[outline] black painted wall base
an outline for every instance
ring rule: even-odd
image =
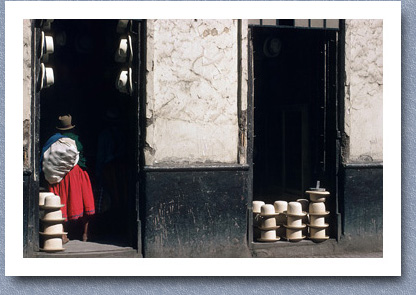
[[[353,253],[359,257],[361,253],[382,253],[383,245],[383,166],[375,167],[345,166],[340,181],[341,190],[339,203],[342,216],[342,235],[340,241],[331,240],[318,245],[307,240],[301,243],[252,244],[248,239],[249,225],[248,219],[249,185],[249,170],[232,168],[224,169],[151,169],[145,170],[141,185],[144,189],[139,196],[142,226],[143,257],[288,257],[322,257],[334,255],[348,257]],[[31,181],[30,174],[24,174],[24,247],[27,257],[31,257],[38,251],[37,228],[37,212],[34,198],[36,190]]]
[[[248,175],[247,171],[196,171],[146,171],[145,215],[144,236],[144,257],[251,257],[247,244],[247,179]]]
[[[382,251],[383,247],[383,169],[381,165],[366,166],[362,165],[347,165],[344,170],[343,185],[343,201],[340,206],[343,228],[342,227],[343,236],[341,243],[347,245],[349,249],[356,251],[364,251],[368,252],[375,251]]]

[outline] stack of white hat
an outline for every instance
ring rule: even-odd
[[[305,224],[309,224],[309,213],[308,215],[309,203],[310,203],[308,199],[297,199],[296,201],[300,203],[302,207],[302,211],[306,213],[304,217],[302,217],[302,223]],[[306,236],[308,236],[308,228],[307,226],[302,230],[302,234]]]
[[[306,212],[302,211],[302,203],[295,201],[297,202],[289,202],[288,204],[287,211],[286,216],[287,214],[287,224],[285,225],[286,231],[286,238],[288,241],[295,242],[302,240],[306,237],[301,230],[305,229],[306,225],[302,222],[304,217],[306,216]]]
[[[39,193],[39,203],[40,209],[44,210],[43,215],[41,219],[44,225],[44,231],[39,233],[44,237],[44,246],[40,250],[47,252],[54,252],[61,251],[65,250],[62,245],[62,235],[67,233],[63,231],[63,221],[66,219],[62,217],[61,207],[65,206],[60,203],[60,197],[55,195],[52,193]]]
[[[329,224],[325,223],[325,217],[329,215],[329,211],[326,211],[325,202],[330,193],[323,188],[320,188],[320,183],[318,180],[315,188],[312,188],[308,191],[305,192],[310,195],[309,214],[310,218],[309,231],[309,237],[312,241],[317,242],[321,242],[326,240],[329,238],[326,234],[326,230],[329,226]]]
[[[265,204],[261,206],[261,210],[260,215],[262,219],[262,221],[261,225],[259,228],[261,232],[261,237],[257,240],[261,242],[274,242],[280,240],[280,237],[276,235],[276,231],[279,227],[281,227],[276,224],[276,217],[280,214],[275,212],[275,208],[273,205],[269,204]]]
[[[252,202],[253,220],[253,226],[254,230],[253,231],[254,239],[256,240],[261,237],[260,236],[261,233],[259,229],[257,229],[261,226],[262,220],[262,219],[260,216],[261,211],[261,207],[265,204],[265,202],[256,200]]]
[[[276,223],[279,227],[280,226],[276,231],[278,236],[281,237],[285,236],[285,228],[283,227],[286,223],[287,218],[286,217],[286,213],[288,204],[287,201],[285,201],[279,200],[274,202],[275,213],[279,214],[276,217]]]

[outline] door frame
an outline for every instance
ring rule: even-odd
[[[250,167],[249,171],[248,210],[248,223],[247,242],[251,250],[254,244],[252,204],[254,194],[254,167],[253,163],[254,141],[255,136],[254,131],[254,58],[253,35],[253,28],[260,27],[271,27],[284,30],[286,28],[304,30],[325,30],[335,32],[335,44],[332,52],[336,54],[333,69],[333,77],[330,79],[333,84],[330,89],[331,93],[334,97],[332,108],[335,112],[333,120],[335,130],[327,137],[333,140],[332,146],[334,147],[333,154],[335,167],[333,167],[334,173],[334,178],[333,182],[334,190],[331,194],[335,200],[335,209],[333,221],[336,225],[333,231],[335,239],[339,242],[342,232],[343,225],[340,211],[343,203],[342,185],[339,181],[339,178],[342,174],[340,163],[342,163],[342,156],[341,152],[342,144],[342,140],[341,135],[344,130],[344,103],[345,91],[343,87],[345,79],[345,20],[339,20],[339,29],[327,28],[311,28],[309,19],[309,27],[301,27],[297,28],[293,26],[279,25],[278,19],[275,25],[263,25],[261,19],[259,24],[250,24],[248,27],[248,84],[247,103],[248,107],[247,122],[248,141],[247,142],[247,161]]]
[[[41,35],[43,20],[32,20],[31,28],[32,32],[31,51],[31,62],[32,66],[31,73],[31,112],[30,135],[31,153],[30,170],[23,170],[24,178],[28,182],[23,184],[25,192],[23,198],[23,231],[24,257],[35,257],[39,250],[39,189],[40,171],[39,162],[41,149],[40,145],[40,103],[41,95],[38,82],[41,65],[40,53]],[[133,62],[133,94],[129,97],[137,100],[136,137],[135,141],[137,147],[135,151],[135,156],[137,164],[135,175],[135,182],[136,224],[132,227],[135,231],[133,235],[137,241],[133,247],[136,248],[138,254],[142,256],[142,226],[140,210],[141,194],[143,190],[139,176],[141,173],[143,165],[143,152],[144,132],[143,134],[145,120],[144,111],[146,103],[145,100],[145,82],[143,78],[145,76],[146,24],[145,20],[131,20],[136,42],[133,39],[135,46]],[[101,257],[107,257],[104,251]]]

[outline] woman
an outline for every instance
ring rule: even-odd
[[[49,183],[49,191],[54,193],[56,195],[60,196],[61,202],[65,206],[61,208],[64,219],[66,217],[66,221],[71,220],[77,220],[81,218],[83,222],[83,232],[82,241],[88,241],[88,231],[89,217],[95,213],[94,200],[90,179],[86,170],[86,162],[83,153],[83,147],[78,136],[74,131],[75,125],[72,125],[72,119],[71,115],[59,116],[59,123],[56,129],[62,132],[52,136],[45,146],[42,151],[42,156],[55,139],[65,137],[74,140],[79,154],[79,159],[76,165],[57,183]],[[65,234],[63,237],[63,244],[69,241]]]

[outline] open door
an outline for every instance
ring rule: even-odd
[[[254,83],[253,88],[254,97],[253,102],[254,110],[253,123],[254,127],[253,164],[253,200],[261,200],[271,204],[277,200],[293,201],[308,197],[304,192],[311,187],[315,187],[316,180],[332,194],[327,200],[326,205],[331,214],[327,221],[330,225],[328,233],[331,238],[337,238],[338,226],[336,198],[337,198],[337,83],[337,30],[284,27],[268,27],[256,26],[251,28],[252,63]]]
[[[53,85],[39,89],[39,129],[38,134],[40,150],[49,137],[58,131],[56,127],[58,115],[71,114],[72,120],[84,148],[83,152],[86,162],[86,170],[90,177],[94,195],[96,214],[90,219],[88,242],[81,242],[83,229],[79,221],[69,221],[66,225],[70,242],[65,245],[66,251],[54,254],[62,256],[83,257],[91,253],[100,257],[126,256],[131,257],[141,256],[141,238],[138,211],[139,193],[138,188],[139,162],[139,109],[140,53],[141,22],[129,20],[55,20],[51,22],[38,22],[38,38],[43,38],[42,34],[53,37],[54,47],[53,53],[40,57],[38,65],[53,68],[54,80]],[[41,172],[39,176],[39,190],[47,190],[48,185]]]

